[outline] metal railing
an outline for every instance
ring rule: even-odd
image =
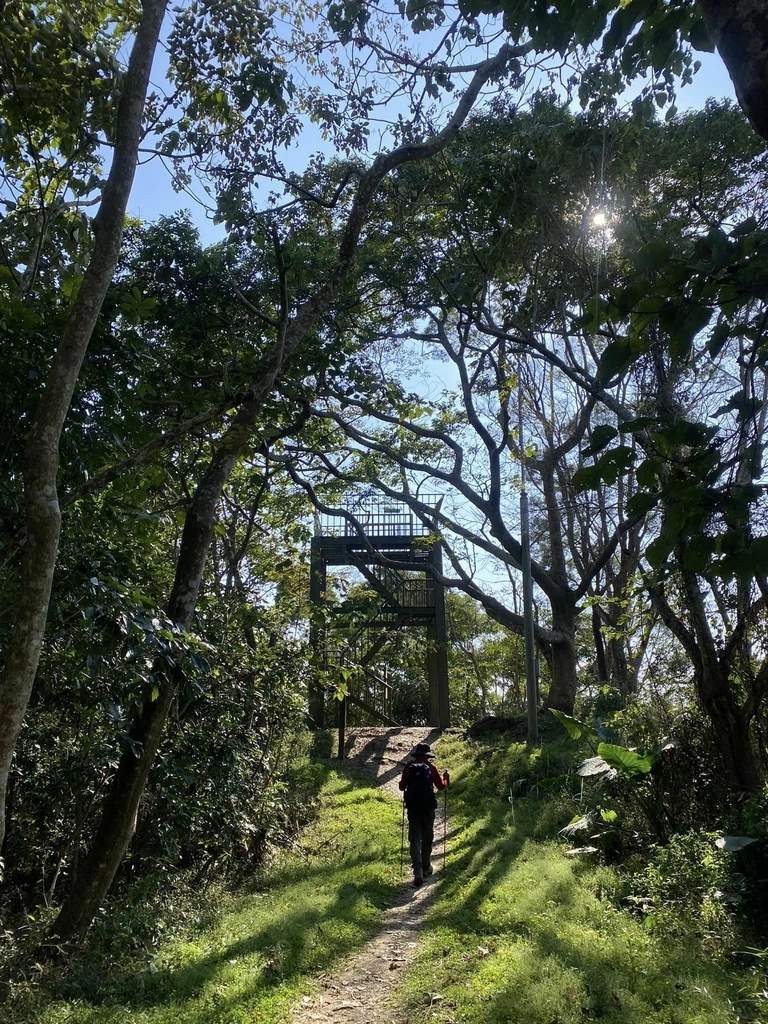
[[[412,576],[387,567],[374,565],[373,571],[391,596],[392,601],[396,608],[425,608],[434,606],[434,582],[431,578],[422,576]]]
[[[342,508],[354,516],[366,537],[414,537],[427,536],[432,530],[403,502],[397,502],[378,496],[367,496],[349,499]],[[320,525],[322,534],[327,536],[354,537],[359,535],[355,525],[342,515],[322,515]],[[421,495],[419,501],[430,508],[437,508],[441,499],[440,494]]]

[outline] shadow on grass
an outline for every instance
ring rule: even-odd
[[[336,897],[328,902],[321,900],[311,906],[297,896],[293,901],[282,900],[279,893],[272,894],[279,913],[241,939],[222,945],[218,950],[181,967],[159,972],[146,980],[143,993],[137,994],[128,989],[115,993],[121,1003],[135,1007],[179,1004],[179,999],[195,1000],[200,990],[215,981],[218,975],[235,961],[258,954],[258,963],[254,963],[249,987],[251,995],[306,974],[326,969],[361,945],[378,926],[378,916],[373,910],[385,900],[391,889],[372,880],[367,884],[342,883],[338,888]],[[309,871],[304,881],[307,886],[331,878],[339,871],[321,870]],[[361,857],[347,861],[344,870],[352,874],[375,862],[373,857]],[[333,944],[318,940],[318,934],[328,922],[333,922]],[[233,996],[233,1001],[244,997],[240,992]]]
[[[185,942],[171,942],[159,954],[151,972],[142,971],[99,981],[92,967],[75,968],[49,993],[54,999],[79,1002],[76,1022],[123,1020],[135,1009],[143,1020],[198,1022],[219,1019],[230,1021],[279,1019],[267,1012],[261,1017],[262,1001],[285,1002],[305,986],[304,976],[325,970],[363,945],[379,926],[382,908],[401,884],[394,864],[400,848],[393,835],[400,830],[393,802],[381,798],[370,778],[336,762],[323,763],[314,775],[323,804],[330,804],[316,837],[318,852],[307,855],[296,852],[280,860],[266,880],[257,880],[218,913],[205,914],[204,925]],[[36,1020],[54,1019],[37,1015]]]
[[[525,747],[514,752],[492,749],[453,786],[453,815],[448,870],[441,882],[424,931],[435,930],[436,943],[425,955],[432,957],[431,977],[420,976],[421,988],[431,983],[433,991],[447,991],[445,1008],[459,1007],[456,1018],[478,1024],[544,1024],[596,1020],[618,1024],[644,1024],[651,1021],[710,1022],[731,1020],[726,973],[683,935],[678,941],[659,941],[638,920],[601,899],[601,877],[604,881],[609,869],[566,859],[554,842],[537,843],[531,839],[546,800],[530,797],[511,804],[500,797],[505,781],[525,769]],[[450,961],[442,968],[436,965],[441,943]],[[414,1022],[421,1019],[415,1006]]]

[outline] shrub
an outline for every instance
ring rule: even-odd
[[[733,910],[741,899],[741,877],[733,872],[732,856],[716,846],[719,837],[714,833],[692,831],[672,836],[668,844],[655,849],[647,866],[632,877],[626,899],[643,914],[647,925],[652,931],[674,937],[693,931],[714,953],[724,953],[733,948],[735,937]]]

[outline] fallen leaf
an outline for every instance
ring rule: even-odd
[[[577,995],[576,990],[572,987],[568,987],[565,992],[565,994],[568,1000],[571,1001],[575,1000]]]

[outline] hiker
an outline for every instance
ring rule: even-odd
[[[418,888],[433,871],[431,860],[435,814],[437,803],[434,790],[445,790],[450,780],[447,770],[441,775],[432,762],[434,758],[429,743],[418,743],[414,749],[413,760],[406,765],[399,783],[399,789],[404,792],[404,800],[408,815],[408,840],[414,878],[413,885]]]

